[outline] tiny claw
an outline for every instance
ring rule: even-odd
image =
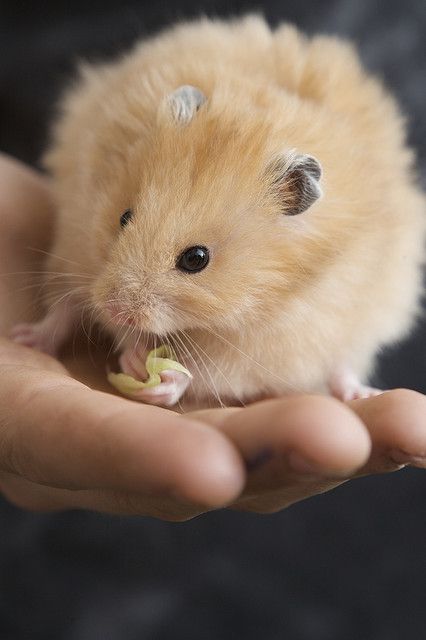
[[[328,381],[330,393],[336,398],[345,402],[353,400],[370,398],[381,394],[383,391],[369,386],[363,385],[352,371],[349,368],[343,367],[336,370]]]
[[[163,406],[167,407],[174,406],[181,399],[187,388],[190,382],[190,378],[185,374],[181,372],[172,370],[166,370],[160,373],[161,382],[158,386],[142,389],[132,394],[132,398],[136,399],[148,404]]]

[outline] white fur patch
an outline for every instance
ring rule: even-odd
[[[206,100],[206,96],[197,88],[190,85],[183,85],[177,89],[167,97],[167,103],[174,121],[180,124],[188,124],[198,110],[204,103]]]

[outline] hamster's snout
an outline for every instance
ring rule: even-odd
[[[128,326],[136,328],[140,330],[158,335],[162,335],[167,332],[175,330],[175,324],[166,304],[153,304],[153,301],[145,304],[137,303],[130,303],[125,300],[121,300],[119,296],[115,295],[111,300],[111,298],[97,302],[97,308],[100,312],[100,318],[107,326],[121,328]]]
[[[107,302],[105,305],[105,310],[107,315],[110,322],[117,325],[130,325],[132,326],[137,324],[136,320],[124,306],[118,303],[114,302]]]

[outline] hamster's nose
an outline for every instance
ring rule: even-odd
[[[128,310],[122,305],[118,303],[114,302],[107,302],[105,306],[109,318],[114,324],[121,325],[125,324],[130,325],[135,325],[136,322]]]

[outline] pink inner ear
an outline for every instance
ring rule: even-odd
[[[177,89],[167,97],[167,101],[168,107],[175,122],[183,125],[189,123],[196,113],[206,100],[205,96],[200,89],[197,88],[190,85],[183,85]]]
[[[321,178],[322,174],[322,168],[319,162],[312,156],[304,155],[306,156],[302,156],[303,160],[302,160],[301,164],[306,171],[310,174],[312,178],[319,182]]]
[[[311,156],[298,155],[288,165],[288,159],[274,183],[275,188],[278,189],[279,194],[282,204],[284,214],[293,216],[305,212],[322,194],[319,182],[322,174],[322,170],[318,161]]]

